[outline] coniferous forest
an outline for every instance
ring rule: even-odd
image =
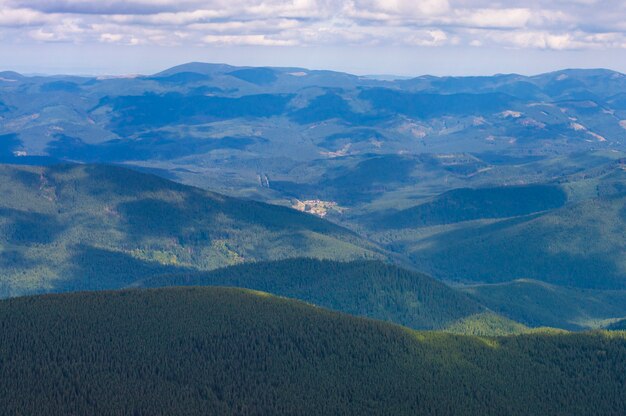
[[[164,289],[54,295],[0,301],[0,405],[4,414],[105,414],[130,415],[183,414],[251,414],[520,415],[623,415],[626,409],[626,334],[622,332],[564,333],[544,333],[504,337],[459,336],[437,332],[417,332],[383,322],[352,317],[261,292],[222,288],[174,288]]]

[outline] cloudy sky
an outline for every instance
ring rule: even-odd
[[[626,3],[622,0],[403,0],[124,0],[0,0],[0,68],[32,73],[149,73],[187,61],[223,62],[241,65],[299,66],[342,70],[360,74],[488,74],[502,72],[535,73],[567,67],[606,67],[626,72]]]

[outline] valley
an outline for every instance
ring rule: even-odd
[[[606,70],[569,70],[533,76],[379,78],[297,68],[239,67],[219,64],[189,63],[150,75],[127,77],[29,76],[0,72],[0,388],[0,404],[8,413],[103,414],[494,414],[622,414],[625,408],[626,236],[626,111],[620,91],[626,89],[626,75]]]
[[[618,92],[626,82],[620,73],[599,70],[568,70],[525,78],[519,75],[378,80],[329,71],[189,63],[149,76],[131,78],[27,77],[7,72],[0,81],[1,123],[0,160],[14,165],[2,168],[2,296],[85,289],[125,288],[153,275],[196,273],[242,263],[304,257],[340,260],[378,259],[426,273],[454,287],[499,287],[510,295],[481,292],[481,306],[532,327],[599,328],[625,316],[618,302],[558,319],[546,315],[542,306],[514,311],[502,305],[502,296],[512,296],[515,281],[537,281],[565,294],[563,302],[575,306],[577,289],[620,297],[624,288],[623,192],[625,149],[621,139],[626,118]],[[88,164],[83,166],[17,167],[16,165]]]
[[[0,415],[31,416],[298,416],[626,416],[626,53],[626,5],[623,1],[345,0],[0,0]]]

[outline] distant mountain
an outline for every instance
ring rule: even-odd
[[[173,67],[165,70],[154,75],[156,77],[167,77],[183,73],[194,73],[208,75],[212,75],[218,73],[223,73],[235,70],[237,67],[225,64],[196,62],[192,62]]]
[[[534,76],[510,74],[476,77],[445,77],[421,76],[410,79],[373,79],[344,73],[301,68],[247,67],[193,62],[150,75],[121,77],[25,76],[7,72],[0,80],[0,161],[15,164],[49,164],[59,161],[120,164],[184,183],[236,197],[307,209],[376,241],[401,256],[412,258],[413,266],[441,279],[469,283],[494,283],[528,278],[561,285],[601,289],[624,289],[619,191],[606,195],[603,189],[626,181],[593,182],[604,171],[617,172],[619,161],[626,157],[626,76],[609,70],[566,70]],[[275,255],[268,242],[260,255],[255,244],[233,243],[215,259],[181,241],[167,245],[163,235],[155,247],[150,239],[139,243],[106,245],[107,249],[172,254],[186,267],[203,270],[232,263],[230,250],[255,260],[307,256],[318,249]],[[31,286],[53,290],[63,282],[58,271],[51,272],[32,260],[30,268],[39,270]],[[361,239],[347,251],[377,251]],[[65,259],[71,258],[65,249],[56,252]],[[310,207],[335,207],[320,212]],[[0,293],[13,293],[11,284]],[[578,174],[577,186],[569,179]]]
[[[529,77],[510,73],[479,77],[445,77],[423,76],[410,79],[376,79],[338,72],[285,67],[248,67],[192,62],[151,75],[118,77],[30,76],[8,73],[0,78],[0,161],[21,164],[49,164],[54,160],[89,163],[121,163],[151,170],[171,179],[230,195],[286,205],[298,200],[321,200],[342,205],[345,216],[329,215],[328,219],[357,227],[355,218],[373,212],[384,214],[410,207],[452,189],[545,183],[566,174],[562,159],[574,154],[599,155],[625,151],[626,108],[624,75],[606,70],[569,70]]]
[[[229,197],[178,184],[155,176],[112,166],[96,165],[58,165],[45,168],[4,165],[0,168],[0,265],[0,296],[57,291],[120,288],[152,275],[197,270],[208,270],[245,261],[281,259],[302,256],[343,260],[387,257],[380,249],[349,231],[314,216],[283,207]]]
[[[544,334],[496,338],[467,337],[433,332],[418,332],[381,322],[351,317],[282,298],[239,289],[209,288],[182,288],[153,290],[73,294],[14,299],[0,302],[0,392],[0,406],[8,414],[230,414],[425,414],[488,415],[566,414],[570,415],[619,414],[626,412],[626,397],[623,393],[626,347],[624,333]]]
[[[361,261],[346,263],[308,259],[291,259],[279,261],[238,265],[209,272],[158,276],[149,278],[141,283],[141,287],[184,286],[222,286],[247,288],[301,300],[323,307],[343,312],[387,321],[417,329],[442,329],[462,319],[482,312],[486,309],[465,295],[425,275],[374,261]]]
[[[268,158],[285,158],[295,162],[311,162],[321,157],[374,154],[381,155],[463,152],[490,152],[520,155],[550,155],[610,148],[624,149],[623,137],[626,115],[620,95],[626,87],[626,79],[623,74],[606,70],[569,70],[529,77],[518,75],[496,75],[489,77],[440,77],[424,76],[411,79],[375,79],[337,72],[298,68],[246,67],[194,62],[180,65],[149,76],[107,77],[43,76],[25,77],[8,71],[0,75],[0,109],[3,118],[0,134],[15,134],[19,141],[19,150],[27,155],[47,156],[86,162],[141,161],[155,164],[165,160],[189,167],[194,166],[189,156],[205,161],[225,152],[237,160],[255,160],[257,168]],[[239,185],[250,186],[255,175],[245,175],[237,167],[224,163],[221,167],[237,177]],[[225,137],[256,138],[254,142],[234,149],[217,144]],[[339,148],[328,149],[327,139],[338,134],[347,139]],[[62,145],[69,138],[79,147],[89,147],[89,152],[72,152]],[[167,149],[171,142],[181,143],[189,151],[168,155]],[[373,133],[368,137],[352,137],[352,129],[367,126]],[[137,154],[134,150],[140,143],[151,142],[152,154]],[[272,176],[284,173],[277,169],[267,169]]]
[[[24,78],[24,76],[16,72],[12,71],[0,71],[0,82],[15,82]]]

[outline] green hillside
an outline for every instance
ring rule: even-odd
[[[154,176],[112,166],[90,165],[65,165],[49,167],[23,167],[0,165],[0,288],[0,296],[12,296],[29,293],[86,289],[108,289],[124,287],[148,276],[179,271],[208,270],[247,261],[279,259],[302,256],[346,260],[362,258],[383,258],[378,249],[347,230],[313,216],[282,207],[232,198],[179,184]]]
[[[517,322],[491,312],[484,312],[462,318],[446,327],[444,331],[458,334],[484,336],[499,336],[521,334],[532,331],[531,329]]]
[[[239,289],[209,288],[179,288],[144,291],[101,292],[13,299],[0,302],[0,404],[4,413],[29,415],[50,414],[90,415],[95,414],[145,415],[164,414],[259,414],[520,415],[617,415],[626,413],[626,336],[623,332],[578,334],[542,334],[497,338],[468,337],[432,332],[416,332],[389,324],[338,314],[290,300]]]
[[[478,221],[443,227],[402,232],[391,245],[396,250],[408,253],[416,264],[424,271],[440,278],[465,282],[503,282],[523,278],[539,280],[558,285],[599,289],[626,289],[626,258],[622,255],[626,249],[624,234],[626,227],[626,194],[618,194],[583,200],[543,214],[536,214],[497,221]]]
[[[549,210],[563,206],[567,200],[566,194],[560,187],[553,185],[529,185],[527,186],[513,186],[490,188],[464,189],[455,189],[444,193],[423,204],[397,212],[384,218],[383,225],[393,229],[410,228],[455,223],[469,220],[511,217]]]
[[[425,275],[375,261],[361,261],[346,263],[308,259],[290,259],[281,261],[244,264],[208,272],[159,276],[148,279],[140,284],[145,287],[178,286],[226,286],[252,289],[301,300],[327,308],[351,314],[388,321],[417,329],[440,329],[458,320],[483,312],[485,308],[462,293]]]
[[[534,327],[541,326],[557,327],[572,330],[577,330],[602,327],[607,320],[626,317],[626,291],[615,290],[611,291],[595,290],[556,286],[537,281],[524,279],[504,283],[468,286],[462,289],[490,309],[518,321]]]

